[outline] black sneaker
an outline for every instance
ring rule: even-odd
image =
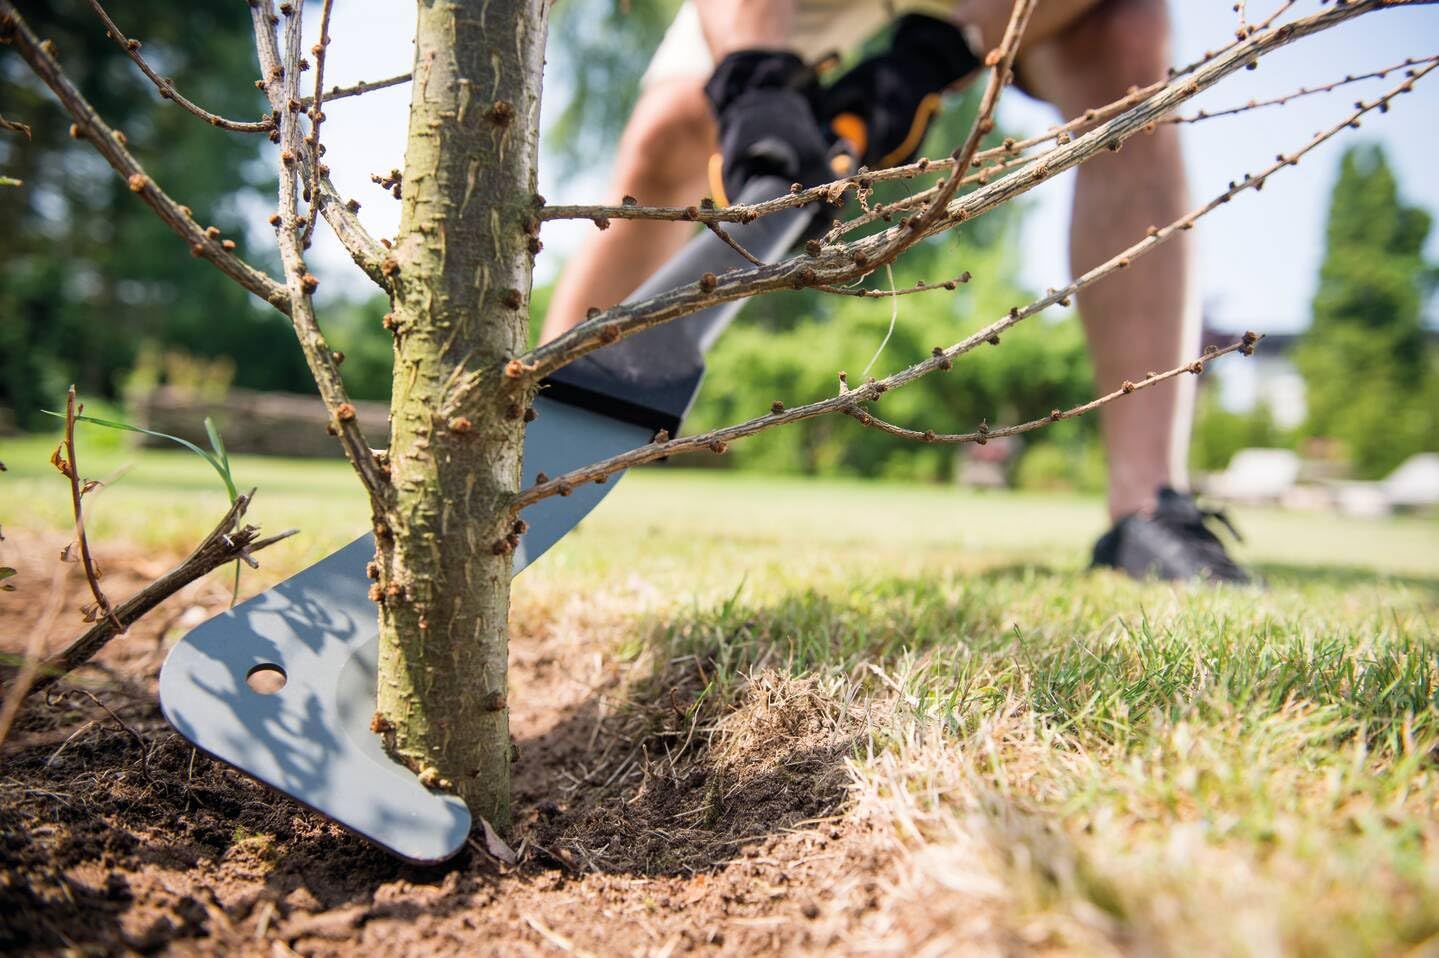
[[[1159,490],[1157,505],[1151,514],[1134,513],[1121,519],[1096,542],[1093,552],[1093,566],[1118,568],[1133,578],[1155,577],[1168,580],[1192,580],[1246,584],[1251,581],[1249,574],[1232,560],[1221,542],[1206,524],[1207,520],[1218,520],[1238,539],[1243,539],[1222,511],[1201,509],[1191,497],[1164,486]]]

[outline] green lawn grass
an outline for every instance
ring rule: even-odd
[[[963,917],[980,908],[1016,939],[1060,951],[1202,954],[1405,954],[1439,945],[1439,522],[1414,517],[1376,521],[1239,509],[1240,557],[1265,576],[1266,588],[1180,588],[1085,572],[1088,546],[1107,522],[1094,498],[968,492],[882,483],[765,478],[664,467],[633,474],[576,531],[516,583],[516,615],[524,617],[588,596],[620,625],[596,639],[598,653],[667,662],[695,655],[710,664],[701,705],[712,717],[734,707],[757,670],[822,689],[840,711],[862,708],[851,765],[854,815],[863,817],[909,856],[905,900],[920,903],[929,939],[962,948]],[[96,537],[179,551],[224,508],[224,492],[205,464],[189,454],[81,447],[84,473],[101,478],[131,466],[92,506]],[[234,464],[240,485],[261,487],[254,514],[270,530],[297,525],[304,534],[269,558],[247,590],[286,574],[360,533],[366,507],[345,464],[239,459]],[[0,441],[0,526],[65,528],[68,496],[41,440]]]

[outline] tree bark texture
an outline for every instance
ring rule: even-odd
[[[519,487],[524,419],[532,388],[503,376],[504,362],[525,351],[532,264],[538,248],[535,197],[539,109],[547,8],[545,0],[420,0],[400,231],[383,269],[395,284],[390,324],[396,338],[389,468],[394,492],[385,514],[376,517],[377,553],[373,594],[381,606],[378,707],[375,724],[392,753],[416,770],[427,785],[459,793],[474,814],[503,829],[508,823],[511,749],[507,707],[507,629],[514,530],[510,507]],[[443,414],[458,382],[477,374],[483,378],[460,414]]]

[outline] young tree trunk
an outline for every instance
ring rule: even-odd
[[[394,498],[377,520],[376,597],[380,604],[378,708],[375,724],[392,752],[416,770],[426,784],[458,793],[475,814],[502,828],[509,819],[510,745],[507,708],[507,625],[511,572],[509,508],[520,481],[524,410],[532,397],[502,374],[506,360],[522,353],[527,342],[528,298],[538,225],[534,218],[538,124],[547,5],[543,0],[420,0],[400,232],[385,270],[397,281],[391,318],[395,341],[390,461]],[[443,414],[462,378],[484,377],[462,409]]]

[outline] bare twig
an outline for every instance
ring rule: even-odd
[[[758,266],[766,265],[763,261],[756,257],[735,240],[722,226],[713,222],[706,222],[705,226],[714,234],[738,254],[752,264]]]
[[[93,693],[88,690],[79,688],[67,689],[68,694],[78,694],[88,699],[93,704],[106,713],[115,724],[115,730],[127,733],[135,742],[141,751],[141,763],[144,776],[147,780],[151,779],[149,761],[149,748],[144,738],[134,727],[127,723],[109,706],[102,701]],[[47,764],[54,761],[54,755]]]
[[[719,207],[703,204],[685,207],[659,207],[625,203],[618,205],[545,205],[537,213],[539,220],[590,219],[600,225],[611,219],[748,223],[758,218],[785,210],[836,199],[846,191],[864,189],[875,183],[911,179],[928,174],[942,174],[954,168],[955,159],[948,157],[920,158],[910,163],[879,170],[864,170],[839,179],[758,203]],[[1137,89],[1106,105],[1085,111],[1082,115],[1030,138],[1006,142],[1002,145],[976,152],[970,164],[1002,159],[995,169],[1011,165],[1019,153],[1123,112],[1164,87],[1163,81],[1142,89]],[[982,182],[976,174],[969,174],[963,183]]]
[[[66,476],[70,484],[75,535],[83,570],[96,605],[93,611],[94,617],[109,617],[119,632],[123,631],[114,619],[110,604],[100,585],[100,574],[90,551],[83,515],[83,498],[93,484],[83,482],[80,477],[74,441],[74,427],[78,413],[75,386],[71,385],[67,393],[64,434],[61,446],[52,456],[51,461],[62,474]],[[65,452],[62,458],[61,449]]]
[[[1216,50],[1206,50],[1200,58],[1183,67],[1171,68],[1170,75],[1173,78],[1192,72],[1200,66],[1230,51],[1246,39],[1237,35]],[[1281,17],[1294,7],[1298,0],[1284,0],[1271,14],[1258,24],[1253,24],[1248,31],[1248,36],[1268,29]],[[1400,4],[1405,0],[1399,0]]]
[[[983,425],[974,432],[950,434],[937,433],[932,430],[915,430],[895,425],[877,417],[861,406],[847,407],[843,411],[863,424],[896,437],[931,444],[984,444],[993,439],[1005,438],[1030,432],[1060,421],[1084,415],[1125,396],[1187,373],[1197,375],[1203,372],[1208,361],[1237,351],[1248,355],[1263,337],[1255,333],[1246,333],[1242,339],[1221,348],[1211,347],[1200,357],[1160,373],[1151,373],[1140,379],[1124,382],[1119,389],[1067,409],[1056,409],[1044,417],[1005,427],[990,427]]]
[[[941,188],[942,182],[887,203],[878,204],[868,208],[861,214],[844,221],[837,222],[824,237],[824,244],[833,244],[843,236],[876,221],[892,222],[895,215],[928,204]],[[961,185],[985,185],[1001,174],[1029,162],[1032,158],[1022,153],[980,168],[978,172],[968,174],[961,179]],[[953,163],[947,161],[944,166],[952,169]]]
[[[300,69],[302,4],[287,5],[285,62],[281,64],[275,38],[272,4],[267,0],[252,7],[258,53],[270,102],[281,104],[278,222],[277,227],[278,243],[292,305],[291,318],[303,352],[332,420],[331,425],[373,502],[377,506],[386,499],[386,483],[361,428],[331,350],[315,317],[312,296],[318,281],[306,270],[297,216],[297,176],[304,149],[301,140],[297,97]]]
[[[1391,73],[1401,69],[1439,62],[1439,55],[1425,57],[1410,58],[1391,66],[1361,74],[1350,74],[1339,80],[1313,87],[1303,87],[1291,93],[1261,100],[1251,100],[1242,105],[1213,111],[1201,110],[1191,115],[1175,115],[1167,118],[1162,122],[1194,124],[1205,120],[1237,115],[1272,106],[1282,106],[1296,99],[1333,91],[1347,85],[1372,79],[1384,79]]]
[[[941,290],[952,291],[959,285],[968,283],[973,276],[967,271],[957,277],[937,283],[917,282],[914,286],[901,289],[867,289],[832,286],[828,285],[814,287],[820,292],[862,298],[883,299]]]
[[[354,262],[381,288],[389,292],[392,288],[390,263],[394,262],[355,216],[359,205],[345,202],[339,195],[325,169],[321,168],[319,182],[321,201],[320,210]],[[283,116],[293,112],[291,108],[296,104],[284,96],[285,86],[282,80],[286,72],[281,60],[274,29],[278,20],[271,0],[259,0],[250,7],[256,41],[256,48],[266,94],[273,108]],[[303,170],[312,161],[305,151],[294,151]]]
[[[32,130],[30,126],[21,122],[8,120],[2,115],[0,115],[0,131],[17,133],[24,136],[27,140],[32,139]]]
[[[1297,165],[1300,158],[1346,128],[1358,125],[1361,117],[1370,111],[1386,109],[1392,98],[1410,91],[1417,80],[1439,66],[1438,62],[1415,71],[1405,81],[1374,100],[1360,103],[1355,111],[1290,154],[1281,154],[1271,165],[1232,184],[1213,199],[1162,228],[1151,227],[1147,236],[1079,277],[1024,307],[1014,307],[1003,317],[947,348],[935,347],[931,356],[883,379],[868,382],[830,398],[791,408],[778,404],[769,414],[690,437],[656,442],[604,459],[522,490],[512,504],[516,511],[551,495],[565,495],[583,483],[602,480],[632,466],[683,453],[707,450],[722,454],[728,443],[781,425],[855,408],[931,373],[952,368],[954,359],[986,342],[997,342],[1002,332],[1121,269],[1181,232],[1192,228],[1196,220],[1224,204],[1244,190],[1261,190],[1268,177],[1286,166]]]
[[[105,25],[108,37],[112,38],[156,87],[162,98],[171,100],[188,112],[204,120],[211,125],[234,132],[255,133],[267,133],[274,128],[274,117],[269,117],[253,122],[231,120],[206,110],[179,93],[172,80],[159,75],[140,53],[141,44],[139,40],[127,38],[97,0],[89,0],[90,6]]]
[[[1009,201],[1103,150],[1116,148],[1216,82],[1277,48],[1367,13],[1408,4],[1413,0],[1355,0],[1254,35],[1205,65],[1182,82],[1172,82],[1138,104],[1080,136],[1041,155],[993,183],[946,204],[932,202],[922,213],[881,232],[848,244],[824,247],[819,256],[793,257],[770,266],[737,270],[723,274],[715,285],[695,283],[669,290],[643,301],[616,305],[509,363],[505,373],[512,377],[541,377],[606,344],[716,304],[784,289],[842,284],[872,271],[896,246],[952,228]]]
[[[257,552],[294,534],[296,529],[263,539],[258,538],[258,528],[250,525],[238,526],[254,496],[253,490],[237,498],[221,520],[185,560],[115,607],[113,615],[99,621],[63,651],[46,660],[39,668],[39,674],[27,694],[44,689],[58,679],[86,662],[124,629],[181,589],[217,568]]]
[[[957,191],[970,164],[974,159],[982,139],[993,130],[995,112],[1004,87],[1010,82],[1012,67],[1018,52],[1020,41],[1038,0],[1016,0],[1011,11],[1011,15],[999,47],[987,55],[986,60],[992,69],[976,115],[964,142],[952,155],[955,165],[932,199],[917,217],[906,223],[904,229],[896,230],[870,257],[872,262],[891,263],[899,254],[919,241],[929,230],[946,217],[948,204]]]
[[[0,44],[11,42],[32,70],[51,90],[74,120],[72,135],[87,138],[128,185],[165,223],[185,241],[194,256],[208,260],[244,288],[283,312],[289,313],[289,297],[284,287],[228,250],[217,234],[211,235],[194,220],[188,209],[175,202],[158,186],[126,148],[126,139],[120,131],[109,127],[63,72],[48,43],[42,43],[29,28],[10,0],[0,0]]]
[[[323,95],[325,99],[331,101],[352,97],[406,83],[412,81],[412,74],[409,72],[378,81],[362,81],[347,87],[333,87]],[[315,98],[308,98],[302,103],[306,107],[310,106]]]
[[[911,163],[882,170],[860,172],[835,181],[761,203],[723,207],[659,207],[634,204],[546,205],[537,214],[541,221],[561,219],[589,219],[601,222],[611,219],[666,221],[732,222],[745,223],[762,216],[824,200],[840,191],[874,183],[904,179],[951,170],[955,162],[951,157],[921,158]],[[1128,91],[1125,96],[1104,105],[1090,108],[1073,118],[1032,137],[1006,141],[1004,145],[977,152],[970,165],[1001,159],[995,170],[1017,165],[1016,158],[1033,147],[1052,141],[1065,145],[1071,134],[1121,114],[1163,89],[1169,82],[1192,73],[1219,58],[1240,42],[1236,39],[1181,68],[1170,69],[1169,79]],[[1250,35],[1269,28],[1278,17],[1294,5],[1290,0],[1259,24],[1251,24]],[[934,194],[930,190],[885,207],[886,212],[906,208]],[[872,216],[845,222],[842,233],[882,217]],[[963,183],[985,182],[991,175],[968,174]],[[1399,0],[1389,6],[1404,5],[1405,0]],[[1433,0],[1412,0],[1420,4]]]
[[[316,75],[313,100],[306,110],[311,122],[311,130],[306,140],[310,155],[307,192],[310,203],[310,212],[305,226],[301,244],[303,248],[309,248],[320,207],[320,195],[319,180],[321,173],[320,129],[324,119],[323,106],[323,78],[326,55],[330,39],[328,30],[334,0],[323,0],[319,40],[312,48],[315,59]]]

